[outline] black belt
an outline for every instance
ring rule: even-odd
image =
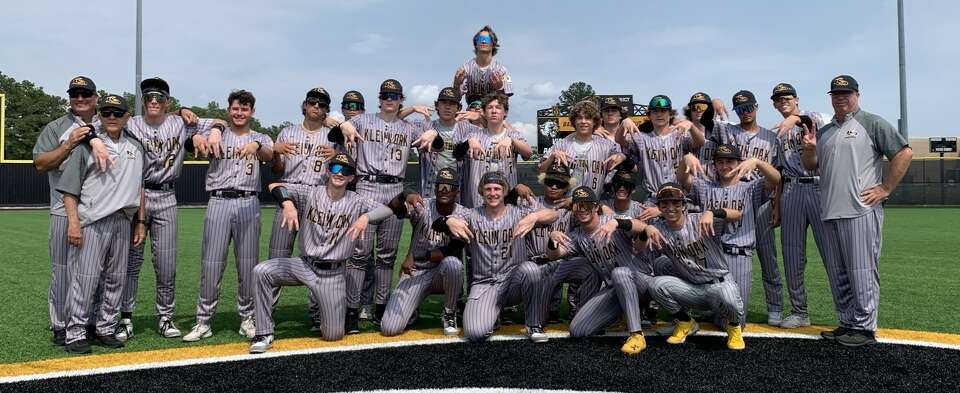
[[[149,190],[162,191],[167,191],[174,190],[174,183],[144,183],[144,188]]]
[[[387,175],[360,175],[357,179],[364,181],[377,183],[388,184],[403,183],[404,179],[400,177]]]
[[[752,249],[745,248],[724,244],[723,243],[722,248],[723,252],[731,255],[744,256],[752,256]]]
[[[331,270],[336,269],[343,265],[343,261],[327,260],[320,259],[309,257],[303,257],[302,259],[306,262],[321,270]]]
[[[810,177],[784,177],[784,182],[789,183],[794,182],[792,183],[811,184],[816,183],[820,180],[819,176],[814,176]]]
[[[226,189],[224,190],[219,190],[211,191],[210,194],[213,197],[230,198],[228,199],[240,198],[244,198],[258,195],[256,191],[246,191],[238,190]]]

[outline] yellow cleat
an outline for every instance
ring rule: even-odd
[[[742,334],[741,327],[739,324],[734,326],[728,326],[727,329],[728,338],[727,343],[728,348],[734,350],[743,350],[745,347],[745,343]]]
[[[671,344],[680,344],[684,343],[687,337],[694,334],[699,330],[699,326],[696,321],[691,318],[690,321],[683,321],[675,320],[675,326],[673,334],[666,341]]]
[[[622,352],[629,355],[635,355],[643,351],[646,347],[646,343],[645,338],[641,332],[631,333],[628,339],[621,348]]]

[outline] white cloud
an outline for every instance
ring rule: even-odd
[[[523,95],[526,98],[532,100],[548,100],[557,98],[561,90],[560,88],[556,86],[550,81],[540,83],[536,83],[529,85]]]
[[[360,41],[353,43],[349,45],[349,50],[354,53],[361,54],[371,54],[383,49],[392,41],[392,39],[377,33],[365,33]]]
[[[412,104],[417,105],[427,105],[431,107],[439,94],[439,87],[436,85],[415,85],[410,89],[408,97],[407,97]]]
[[[511,126],[518,130],[527,141],[532,147],[537,147],[537,125],[529,123],[521,122],[510,122]]]

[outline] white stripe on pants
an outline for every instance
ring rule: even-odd
[[[455,311],[463,283],[463,264],[457,257],[448,256],[435,266],[430,268],[413,270],[413,275],[402,275],[396,287],[388,302],[381,323],[381,333],[386,336],[394,336],[402,333],[411,317],[427,295],[434,291],[444,291],[444,309]]]
[[[838,294],[839,301],[837,305],[839,313],[840,326],[849,328],[873,331],[877,330],[877,321],[879,298],[879,278],[878,263],[881,250],[882,238],[883,210],[882,206],[875,206],[871,212],[855,218],[830,220],[825,221],[825,252],[837,257],[827,259],[838,267],[827,268],[828,275],[835,274],[830,280],[831,286]]]
[[[172,318],[175,306],[176,249],[177,241],[177,203],[174,191],[161,191],[145,190],[145,220],[151,241],[152,261],[155,273],[156,303],[156,315],[161,318]],[[139,274],[144,260],[144,243],[137,247],[131,246],[129,252],[128,263],[121,310],[125,312],[133,312],[137,298]]]
[[[484,341],[492,331],[496,323],[502,307],[515,305],[522,302],[524,307],[525,322],[527,326],[541,325],[542,321],[542,279],[542,272],[535,263],[528,261],[520,264],[503,281],[491,282],[475,282],[471,285],[467,302],[464,311],[463,319],[464,337],[471,341]]]
[[[670,313],[675,314],[690,308],[701,309],[710,309],[722,320],[735,323],[744,320],[743,305],[732,276],[729,274],[724,277],[724,281],[719,283],[693,284],[675,276],[658,276],[653,278],[651,285],[651,293],[656,301]]]
[[[768,312],[783,312],[782,285],[777,259],[776,240],[774,229],[770,223],[772,212],[772,201],[768,201],[758,208],[755,222],[756,226],[756,249],[761,268],[763,285]]]
[[[279,289],[284,286],[292,286],[305,285],[318,301],[322,335],[325,340],[338,340],[344,336],[344,323],[346,315],[344,269],[342,265],[334,269],[324,270],[315,267],[299,258],[273,258],[256,265],[253,270],[253,277],[256,283],[255,319],[256,335],[274,334],[273,309],[279,297]]]

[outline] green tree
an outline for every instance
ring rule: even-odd
[[[68,104],[66,99],[45,93],[42,88],[29,81],[18,81],[0,72],[0,93],[5,95],[5,148],[5,159],[26,160],[32,159],[32,149],[40,133],[45,125],[63,115],[67,112]]]
[[[592,86],[582,81],[579,81],[572,84],[566,89],[562,91],[558,99],[560,107],[571,107],[578,102],[595,96],[596,94]]]

